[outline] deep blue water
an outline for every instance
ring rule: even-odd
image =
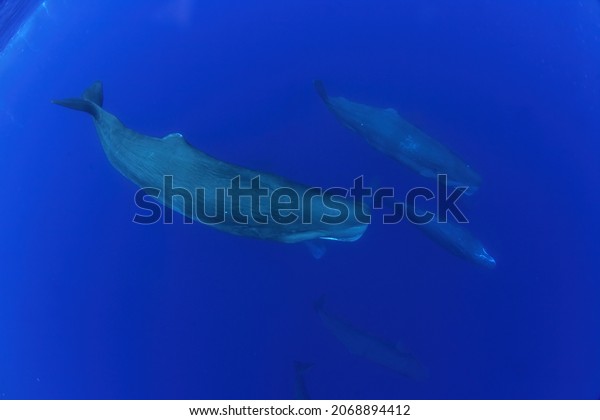
[[[598,398],[600,387],[599,169],[600,111],[600,7],[597,1],[421,1],[209,1],[173,0],[87,1],[47,0],[0,58],[1,205],[0,232],[0,394],[2,398],[282,399],[294,398],[294,360],[315,363],[304,377],[312,398],[470,399],[489,398]],[[313,185],[350,187],[353,178],[361,174],[374,185],[388,185],[403,190],[429,182],[373,149],[335,120],[314,92],[312,80],[322,78],[332,93],[374,106],[391,107],[465,158],[485,179],[479,192],[463,201],[472,229],[499,263],[490,271],[453,256],[406,223],[385,227],[377,219],[357,243],[328,243],[326,256],[316,261],[304,247],[232,236],[199,224],[139,226],[133,223],[135,186],[110,166],[88,116],[52,106],[50,99],[77,95],[95,79],[105,82],[105,108],[139,132],[160,136],[179,131],[198,148],[218,158]],[[403,343],[431,374],[427,381],[416,382],[351,353],[321,324],[311,305],[324,294],[330,311],[375,335]]]

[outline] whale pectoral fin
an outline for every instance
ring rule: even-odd
[[[321,241],[317,240],[309,240],[304,242],[304,243],[308,249],[312,257],[317,260],[321,259],[325,254],[327,250],[325,245]]]

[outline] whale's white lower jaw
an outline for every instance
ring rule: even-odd
[[[359,224],[361,225],[354,226],[346,229],[340,232],[335,236],[321,236],[320,239],[327,240],[339,241],[348,242],[353,242],[361,238],[367,228],[368,224]]]
[[[328,231],[318,229],[299,232],[295,232],[284,235],[277,240],[286,243],[297,243],[317,239],[347,242],[352,242],[361,238],[368,226],[367,224],[361,224],[349,227],[340,227],[339,231],[332,230]]]
[[[486,248],[482,248],[482,252],[478,255],[477,256],[478,261],[480,264],[490,268],[494,268],[496,266],[496,262],[494,258],[490,255],[489,255],[485,249]]]

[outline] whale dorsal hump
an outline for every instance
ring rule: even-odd
[[[384,113],[389,116],[392,117],[398,117],[399,115],[395,109],[393,108],[386,108],[385,110],[384,108]]]
[[[182,134],[178,133],[171,133],[163,137],[163,140],[166,141],[171,141],[169,142],[175,141],[182,142],[186,142],[186,141]]]

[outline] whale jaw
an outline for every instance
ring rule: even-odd
[[[488,268],[495,268],[496,264],[496,260],[482,247],[480,253],[476,255],[476,260],[479,264],[484,266]]]

